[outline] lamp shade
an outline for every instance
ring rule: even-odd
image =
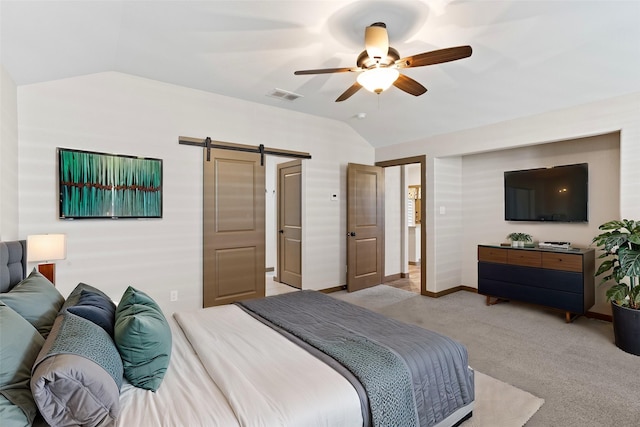
[[[31,262],[48,261],[66,259],[66,236],[63,234],[44,234],[42,235],[29,235],[27,238],[27,261]]]
[[[371,92],[378,93],[378,94],[389,88],[399,76],[399,71],[394,68],[376,67],[363,72],[357,76],[357,82]]]
[[[369,57],[378,61],[387,57],[389,46],[388,34],[385,25],[381,23],[377,23],[365,28],[365,48]]]

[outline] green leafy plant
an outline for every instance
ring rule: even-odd
[[[638,281],[640,274],[640,221],[628,220],[624,219],[611,221],[600,225],[599,229],[603,232],[593,238],[593,242],[604,252],[598,258],[606,258],[600,265],[594,276],[602,276],[601,284],[613,279],[615,283],[606,293],[607,300],[616,302],[616,304],[634,309],[640,310],[640,285]]]
[[[511,241],[532,242],[532,236],[526,233],[518,233],[514,232],[507,235],[507,239],[510,239]]]

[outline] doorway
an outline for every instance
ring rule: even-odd
[[[277,274],[280,282],[298,289],[302,289],[302,205],[301,201],[302,179],[302,167],[300,159],[278,164],[277,195],[278,240],[277,249]]]
[[[301,290],[303,285],[303,273],[302,268],[303,250],[302,246],[304,194],[304,164],[301,160],[284,157],[266,156],[265,161],[266,185],[265,192],[266,196],[265,205],[266,222],[265,233],[265,269],[266,296],[276,295]],[[290,218],[281,218],[282,203],[290,204],[295,203],[286,215]],[[289,193],[288,201],[282,199],[283,191]],[[281,246],[286,238],[288,247],[283,251]],[[282,227],[280,221],[289,223],[286,229]],[[288,263],[283,259],[287,254],[289,259]],[[284,279],[282,270],[283,265],[285,270]],[[299,165],[299,174],[295,165]],[[299,267],[297,260],[299,255],[300,261]],[[286,184],[289,189],[282,188]]]
[[[203,307],[232,303],[238,300],[265,296],[265,260],[266,210],[265,159],[267,155],[300,159],[311,159],[308,153],[268,148],[261,144],[257,147],[212,140],[208,137],[203,139],[180,136],[179,144],[203,147],[203,286]]]
[[[423,203],[416,219],[421,225],[415,237],[417,239],[416,246],[419,253],[419,260],[412,265],[409,262],[408,252],[402,259],[402,270],[399,277],[393,277],[387,282],[390,283],[397,281],[401,288],[408,290],[415,290],[423,295],[428,295],[426,287],[426,233],[425,229],[426,225],[426,207]],[[376,165],[385,168],[396,166],[403,166],[412,165],[419,166],[419,183],[421,190],[421,201],[425,201],[426,177],[426,156],[416,156],[406,158],[377,162]],[[408,182],[401,178],[401,193],[407,196],[408,188]],[[408,245],[403,243],[403,251],[408,249]],[[405,220],[409,214],[403,210]],[[418,185],[416,182],[411,185]]]

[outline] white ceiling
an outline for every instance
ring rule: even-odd
[[[640,0],[552,0],[519,0],[285,1],[218,1],[108,0],[62,1],[0,0],[1,62],[18,86],[105,71],[117,71],[251,101],[344,121],[377,147],[478,126],[640,91]],[[344,102],[333,101],[356,80],[353,73],[294,76],[294,70],[352,66],[363,47],[364,27],[378,21],[386,22],[391,44],[404,57],[431,50],[467,44],[473,47],[473,56],[462,60],[402,71],[428,88],[428,93],[415,98],[393,87],[379,96],[362,90]],[[275,87],[304,95],[293,103],[266,96]],[[366,119],[355,118],[360,113],[366,113]]]

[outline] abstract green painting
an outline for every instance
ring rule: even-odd
[[[59,196],[59,217],[65,219],[96,218],[162,218],[162,160],[158,159],[58,148]]]

